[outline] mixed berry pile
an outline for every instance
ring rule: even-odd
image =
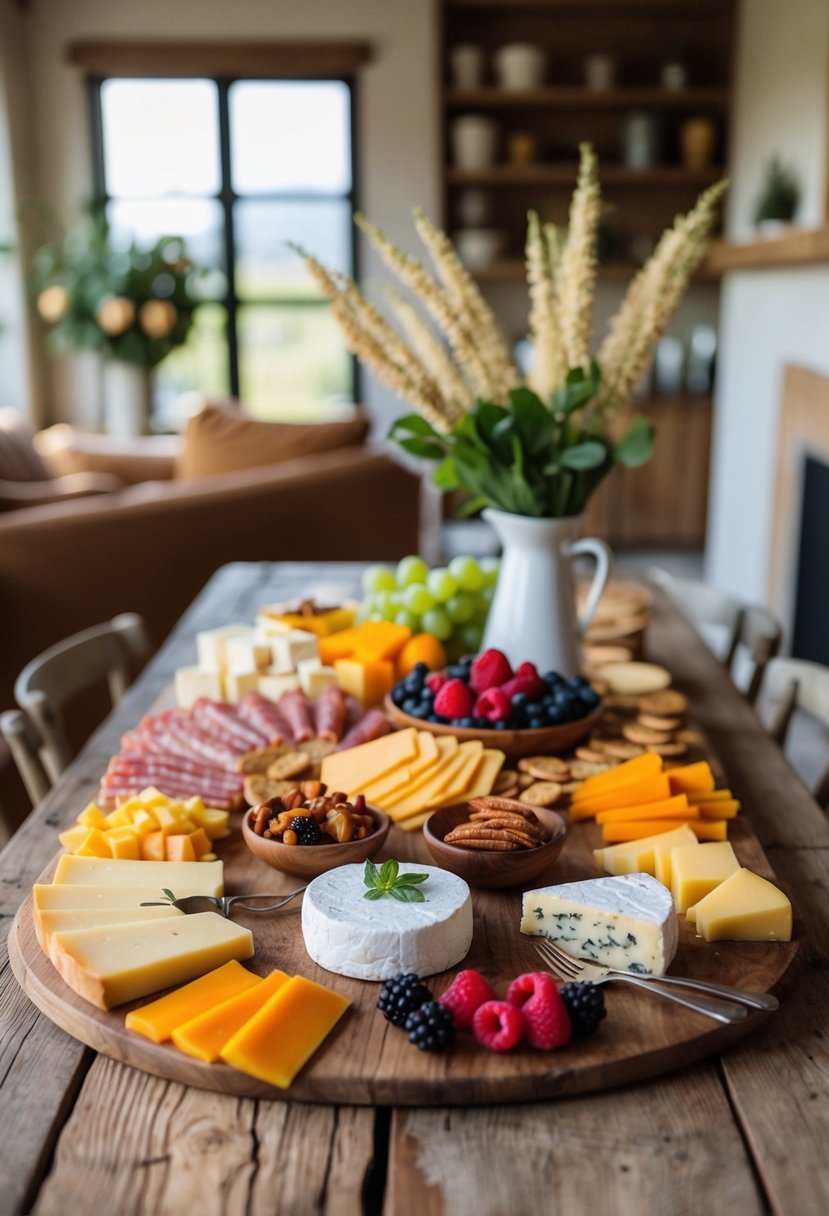
[[[532,663],[524,662],[514,671],[503,652],[491,649],[452,665],[443,672],[430,673],[424,663],[418,663],[408,676],[394,687],[391,696],[394,703],[405,713],[421,720],[464,728],[489,729],[535,729],[562,725],[585,717],[598,706],[600,698],[583,676],[568,679],[553,671],[541,675]]]

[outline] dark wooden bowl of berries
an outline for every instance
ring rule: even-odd
[[[514,672],[503,652],[492,649],[452,665],[442,672],[430,673],[422,662],[403,680],[399,682],[385,700],[385,711],[396,728],[415,727],[439,735],[455,735],[460,741],[480,739],[487,748],[497,748],[510,757],[563,752],[587,736],[602,714],[601,698],[583,675],[568,679],[555,672],[540,674],[531,662],[521,663]]]
[[[242,833],[247,846],[261,861],[275,869],[305,878],[311,878],[344,864],[359,863],[376,855],[383,846],[390,828],[390,819],[378,809],[367,805],[363,796],[358,794],[351,802],[340,792],[327,792],[325,786],[317,781],[307,781],[288,794],[269,800],[246,812],[242,821]]]

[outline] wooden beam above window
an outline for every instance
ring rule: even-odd
[[[181,77],[226,76],[252,78],[300,78],[348,76],[372,58],[372,44],[364,41],[206,41],[83,40],[67,44],[66,59],[72,65],[99,76],[148,77]]]

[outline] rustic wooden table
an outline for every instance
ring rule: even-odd
[[[356,565],[239,565],[220,570],[134,687],[0,857],[0,1214],[91,1212],[165,1214],[382,1213],[386,1216],[499,1216],[539,1212],[576,1216],[659,1216],[719,1212],[745,1216],[768,1212],[813,1216],[829,1212],[829,951],[829,824],[711,654],[680,615],[661,604],[649,634],[649,655],[669,665],[724,765],[731,787],[751,810],[753,824],[777,873],[795,895],[808,931],[808,965],[780,1011],[743,1042],[708,1061],[637,1086],[554,1102],[498,1107],[406,1109],[317,1106],[234,1098],[163,1081],[96,1054],[55,1027],[28,1002],[11,974],[4,945],[16,908],[55,850],[55,830],[68,824],[93,791],[119,737],[168,687],[175,667],[192,661],[194,632],[234,620],[251,620],[257,605],[324,583],[352,591],[360,572]]]

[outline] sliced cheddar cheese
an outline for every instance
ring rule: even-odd
[[[666,800],[672,796],[673,791],[670,786],[667,775],[662,773],[637,779],[621,786],[572,803],[570,809],[570,816],[573,821],[594,817],[598,812],[628,806],[636,806],[649,802]]]
[[[684,765],[670,770],[667,775],[672,794],[685,793],[691,794],[701,791],[713,791],[715,787],[714,776],[709,764],[704,760],[693,764]]]
[[[579,801],[583,798],[589,798],[595,793],[604,792],[632,781],[661,773],[663,766],[662,758],[658,754],[650,752],[626,761],[614,768],[585,779],[572,796],[573,801]]]
[[[167,1041],[176,1027],[240,994],[259,986],[262,978],[242,967],[238,960],[232,960],[151,1003],[130,1011],[125,1018],[126,1027],[158,1043]]]
[[[399,765],[411,760],[418,754],[417,737],[418,732],[413,728],[407,728],[343,751],[334,753],[324,758],[321,767],[321,779],[330,789],[342,791],[349,795],[360,793],[365,785],[377,780],[393,770]]]
[[[691,817],[696,813],[690,808],[687,796],[683,794],[664,800],[635,806],[625,807],[596,813],[596,822],[601,825],[606,823],[652,819],[667,819],[671,818],[684,819]]]
[[[213,1063],[218,1060],[225,1045],[264,1005],[289,978],[288,974],[275,969],[272,973],[253,986],[192,1017],[172,1030],[171,1038],[176,1047],[184,1053],[208,1063]]]

